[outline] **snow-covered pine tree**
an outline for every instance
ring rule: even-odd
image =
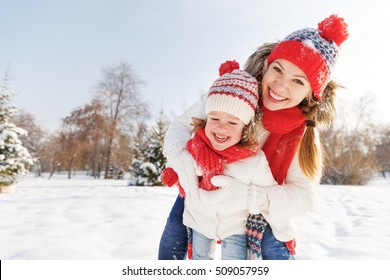
[[[135,186],[144,186],[148,185],[148,166],[151,164],[146,163],[146,158],[145,154],[146,154],[144,146],[140,142],[138,138],[133,138],[132,151],[132,161],[130,167],[130,171],[131,177],[128,185]]]
[[[151,186],[159,186],[163,185],[161,178],[161,172],[165,166],[166,160],[162,152],[165,135],[168,126],[168,122],[164,114],[163,110],[161,110],[159,118],[153,128],[146,146],[143,148],[139,144],[133,149],[134,153],[131,169],[132,179],[128,185]]]
[[[4,188],[16,182],[20,177],[28,172],[28,166],[33,164],[33,160],[27,149],[22,144],[18,137],[28,134],[25,130],[18,127],[11,123],[10,120],[16,112],[15,108],[9,105],[9,102],[12,94],[9,90],[9,78],[6,73],[1,86],[0,99],[0,192]]]
[[[168,122],[164,114],[163,110],[161,110],[159,118],[153,128],[151,140],[146,151],[146,157],[149,163],[153,164],[154,168],[148,169],[148,181],[150,185],[159,186],[163,185],[161,178],[162,171],[165,167],[166,159],[163,154],[163,147],[166,131],[168,126]]]

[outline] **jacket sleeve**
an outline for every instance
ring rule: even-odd
[[[193,127],[192,125],[192,118],[206,119],[205,110],[205,102],[207,95],[203,95],[194,105],[189,108],[181,115],[171,122],[166,133],[164,143],[163,149],[163,153],[167,158],[169,162],[170,151],[173,149],[180,150],[185,148],[187,142],[190,138]]]
[[[265,187],[269,202],[269,207],[264,216],[266,216],[274,221],[287,219],[304,214],[313,209],[317,190],[318,184],[312,181],[305,176],[300,168],[297,155],[295,155],[288,171],[285,186],[275,185]]]

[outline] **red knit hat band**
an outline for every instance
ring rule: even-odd
[[[305,28],[294,32],[289,35],[280,43],[273,50],[268,59],[269,63],[278,58],[287,60],[297,65],[300,69],[304,71],[310,82],[315,97],[320,99],[325,88],[331,77],[332,72],[338,57],[340,50],[340,46],[348,37],[348,26],[343,19],[334,14],[319,23],[317,29],[313,28]]]
[[[305,45],[304,43],[292,40],[283,41],[276,46],[268,58],[268,64],[277,59],[285,59],[299,67],[307,76],[311,85],[314,95],[316,98],[320,99],[323,91],[326,85],[329,81],[329,72],[326,63],[323,58],[322,55],[310,47]]]

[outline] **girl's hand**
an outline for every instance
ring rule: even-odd
[[[257,214],[262,211],[267,209],[269,204],[266,191],[263,187],[257,186],[250,184],[246,184],[232,177],[223,175],[214,176],[211,181],[215,186],[219,186],[222,190],[218,190],[225,192],[225,197],[226,201],[224,203],[238,208],[247,209],[250,214]]]

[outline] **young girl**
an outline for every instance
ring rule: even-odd
[[[213,259],[216,241],[221,240],[221,259],[247,259],[246,234],[246,223],[249,213],[259,214],[260,200],[262,196],[265,204],[265,191],[258,186],[267,186],[276,184],[264,155],[259,149],[255,127],[255,112],[258,102],[258,87],[256,79],[244,71],[240,70],[237,61],[228,61],[220,66],[220,76],[213,84],[206,99],[205,110],[207,121],[195,120],[195,134],[187,143],[186,147],[193,159],[187,159],[193,163],[192,168],[197,171],[199,178],[199,187],[205,190],[218,192],[218,188],[211,183],[211,178],[216,175],[225,174],[233,177],[247,184],[252,183],[251,187],[244,186],[233,190],[234,196],[227,197],[224,204],[215,205],[213,201],[206,201],[199,199],[195,199],[193,194],[188,197],[185,204],[183,224],[192,229],[192,247],[193,255],[192,259],[197,260]],[[178,180],[177,174],[170,168],[166,168],[163,172],[162,177],[163,181],[169,185]],[[180,193],[184,197],[185,193],[182,189]]]
[[[317,29],[307,28],[294,32],[277,44],[267,44],[261,47],[248,59],[245,70],[254,76],[262,84],[259,90],[261,98],[260,107],[262,111],[260,143],[268,161],[274,177],[280,186],[265,187],[268,203],[267,208],[262,210],[262,215],[251,215],[248,219],[248,234],[250,258],[277,259],[293,259],[295,234],[294,224],[290,223],[286,226],[279,225],[278,221],[285,220],[307,212],[313,207],[315,190],[322,176],[322,154],[318,131],[318,125],[329,125],[334,117],[334,98],[338,85],[331,80],[331,74],[340,50],[340,46],[348,37],[347,26],[342,18],[333,15],[320,22]],[[204,117],[202,99],[171,124],[165,139],[164,151],[169,161],[173,151],[181,155],[171,160],[172,166],[186,164],[176,160],[187,155],[183,144],[189,139],[191,116]],[[185,258],[185,251],[176,246],[187,242],[187,235],[176,235],[184,225],[180,221],[183,199],[177,199],[173,207],[161,239],[159,254],[159,259]],[[202,193],[202,199],[214,193],[213,200],[220,198],[221,204],[225,198],[222,193],[230,194],[228,190],[242,184],[234,178],[220,175],[213,178],[211,183],[223,187],[217,192]],[[197,175],[189,169],[181,167],[178,174],[184,189],[197,190]],[[187,203],[192,203],[192,199],[187,199]],[[189,193],[196,198],[196,193]]]

